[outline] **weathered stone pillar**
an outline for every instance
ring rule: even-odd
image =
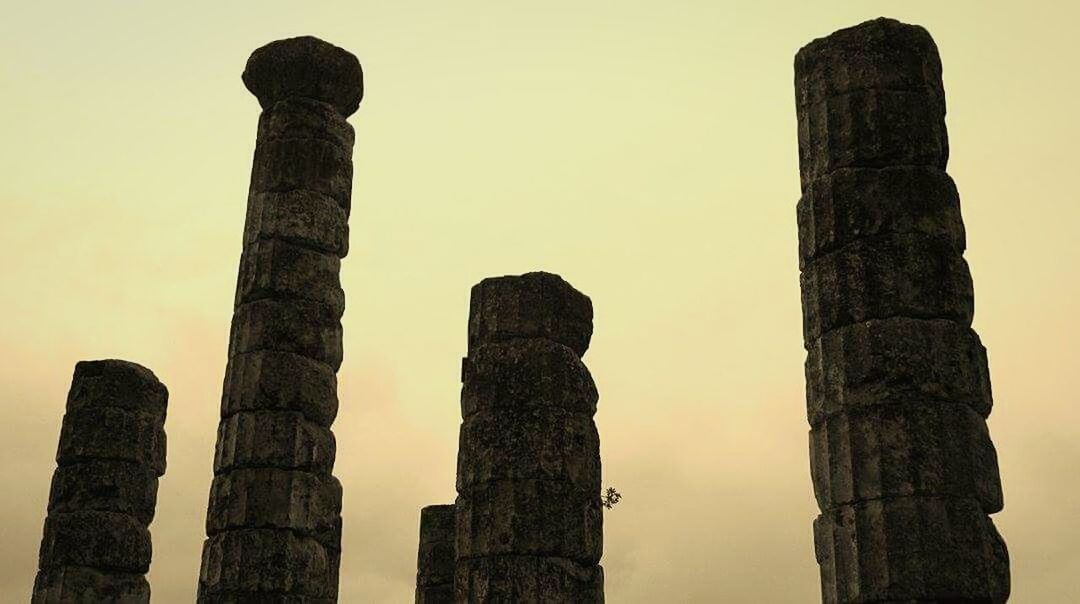
[[[1006,546],[988,516],[1003,507],[996,455],[985,422],[992,404],[985,349],[970,326],[974,310],[972,282],[963,253],[966,244],[957,191],[945,170],[948,152],[941,64],[936,46],[925,29],[880,18],[815,41],[800,50],[795,60],[802,197],[798,206],[801,279],[812,478],[821,513],[813,527],[825,602],[938,601],[1003,602],[1010,592]]]
[[[603,602],[602,539],[601,472],[598,434],[593,420],[598,396],[592,377],[580,358],[588,347],[592,332],[592,302],[555,274],[531,273],[523,275],[487,279],[472,288],[467,358],[463,362],[462,416],[458,460],[456,516],[456,599],[460,602]]]
[[[415,600],[416,604],[450,604],[454,602],[455,545],[455,505],[435,505],[424,507],[421,511]]]
[[[242,80],[262,106],[254,158],[221,412],[199,586],[199,601],[334,601],[337,594],[341,523],[341,486],[332,473],[336,442],[330,428],[337,411],[336,372],[342,361],[342,327],[344,295],[339,282],[340,259],[347,253],[354,131],[345,119],[357,109],[362,95],[362,69],[353,54],[310,36],[274,42],[255,51],[248,61]]]
[[[57,468],[53,477],[32,601],[37,604],[67,602],[150,602],[150,588],[144,576],[151,562],[151,539],[148,527],[154,516],[159,478],[165,472],[166,444],[164,429],[168,392],[150,370],[133,363],[115,360],[77,362],[66,405],[57,454]]]

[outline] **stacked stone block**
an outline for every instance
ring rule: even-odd
[[[63,420],[45,524],[32,600],[36,604],[67,602],[150,602],[150,588],[144,576],[151,562],[151,539],[148,527],[154,517],[159,477],[165,472],[166,441],[164,430],[168,392],[150,370],[134,363],[117,360],[83,361],[76,365]]]
[[[339,280],[340,260],[347,254],[354,132],[345,119],[357,109],[362,95],[362,72],[355,56],[317,38],[305,37],[276,41],[252,53],[242,79],[262,105],[252,172],[222,402],[199,585],[199,602],[331,602],[337,599],[341,530],[341,485],[332,473],[336,447],[330,427],[337,413],[336,372],[342,361],[343,292]]]
[[[603,602],[603,570],[598,564],[602,553],[601,471],[598,434],[593,419],[598,397],[596,386],[582,360],[592,334],[592,302],[555,274],[531,273],[523,275],[486,279],[472,289],[469,323],[468,354],[463,363],[462,415],[457,472],[455,594],[458,602]]]
[[[812,478],[821,513],[814,525],[816,556],[820,566],[824,602],[947,601],[1004,602],[1009,594],[1008,551],[989,517],[1003,506],[996,454],[986,426],[992,400],[985,348],[970,326],[974,311],[972,280],[964,258],[965,236],[956,186],[945,171],[948,149],[941,64],[936,46],[925,29],[880,18],[812,42],[796,54],[795,70],[802,197],[798,205],[800,261]]]
[[[415,600],[416,604],[452,604],[454,599],[455,549],[455,505],[429,505],[421,510]]]

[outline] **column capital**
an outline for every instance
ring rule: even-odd
[[[242,78],[245,85],[258,99],[261,106],[266,109],[278,101],[291,97],[309,98],[330,104],[345,117],[355,112],[363,96],[363,77],[361,65],[353,54],[332,44],[311,36],[302,36],[272,42],[255,50],[248,59]]]

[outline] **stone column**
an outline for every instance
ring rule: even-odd
[[[353,54],[310,36],[273,42],[252,53],[242,78],[263,109],[259,120],[224,387],[199,586],[199,601],[334,601],[337,594],[341,523],[341,485],[332,474],[336,442],[330,428],[337,411],[336,372],[342,361],[342,327],[344,295],[339,282],[340,259],[347,253],[354,131],[345,119],[357,109],[362,95],[362,69]]]
[[[487,279],[472,288],[468,336],[468,356],[463,361],[462,417],[458,460],[456,516],[456,599],[460,602],[603,602],[602,539],[601,472],[598,435],[593,419],[598,397],[591,375],[581,360],[592,335],[592,302],[555,274],[531,273],[523,275]]]
[[[992,401],[985,349],[971,326],[974,308],[972,282],[964,257],[965,237],[956,187],[945,171],[948,154],[942,70],[936,45],[923,28],[880,18],[812,42],[796,54],[795,70],[802,197],[798,205],[801,279],[811,463],[814,490],[821,512],[813,527],[824,602],[933,601],[1004,602],[1010,593],[1007,549],[988,515],[1003,509],[996,454],[985,423]]]
[[[145,578],[151,559],[151,539],[148,527],[154,516],[159,478],[165,472],[166,442],[164,430],[168,392],[150,370],[133,363],[115,360],[77,362],[66,405],[57,454],[57,468],[53,476],[32,601],[36,604],[67,602],[150,602],[150,588]]]
[[[415,600],[416,604],[452,604],[454,600],[455,548],[455,506],[451,504],[425,506],[421,511]]]

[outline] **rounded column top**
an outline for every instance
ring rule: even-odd
[[[299,97],[317,100],[331,105],[345,117],[355,112],[363,96],[363,77],[361,65],[353,54],[341,48],[312,36],[303,36],[275,41],[255,50],[248,59],[242,78],[245,85],[258,99],[262,108],[266,109],[278,101],[290,97]]]
[[[924,91],[943,99],[942,70],[938,49],[931,35],[922,26],[906,24],[890,18],[877,18],[852,27],[839,30],[828,36],[814,40],[798,51],[794,62],[797,102],[801,107],[838,94],[870,88],[910,91]]]
[[[505,276],[485,279],[473,287],[471,293],[468,341],[470,351],[486,343],[528,338],[544,338],[568,347],[581,357],[588,348],[592,333],[593,310],[591,300],[556,274],[541,272],[532,272],[517,276]]]
[[[74,411],[84,408],[112,407],[150,414],[159,423],[164,422],[168,399],[168,390],[148,368],[133,362],[115,359],[80,361],[76,364],[67,401],[67,411]]]

